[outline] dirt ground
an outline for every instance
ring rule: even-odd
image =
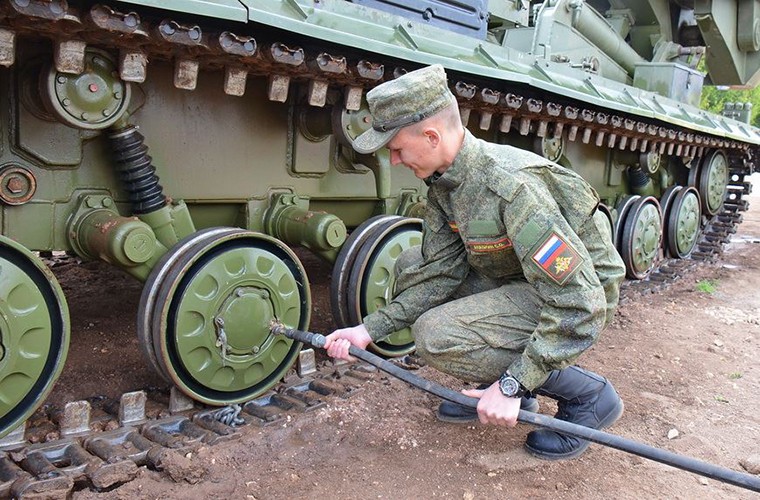
[[[437,399],[379,373],[349,399],[332,398],[323,409],[296,415],[276,427],[243,429],[243,438],[233,443],[207,447],[184,458],[179,468],[187,473],[142,469],[137,479],[109,492],[76,491],[73,498],[233,498],[266,499],[309,498],[699,498],[759,498],[754,493],[595,444],[579,460],[549,462],[530,457],[522,447],[529,425],[507,430],[488,426],[444,424],[434,418]],[[703,266],[663,292],[638,297],[621,305],[614,321],[597,345],[581,357],[579,364],[610,378],[625,401],[626,412],[610,432],[741,472],[760,472],[760,295],[760,197],[753,197],[751,208],[721,263]],[[92,396],[115,397],[128,390],[166,386],[142,357],[134,326],[141,285],[127,275],[107,270],[97,262],[82,265],[66,264],[55,269],[62,281],[71,309],[73,335],[67,367],[47,403],[52,406]],[[312,330],[327,333],[333,328],[327,294],[328,270],[318,265],[309,273],[315,284]],[[417,373],[459,390],[461,384],[426,367]],[[552,401],[540,397],[541,413],[554,414]]]

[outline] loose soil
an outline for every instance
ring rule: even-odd
[[[305,414],[294,414],[274,427],[241,429],[242,438],[234,442],[206,447],[186,456],[168,456],[161,470],[141,469],[137,479],[108,492],[78,491],[73,498],[238,498],[261,499],[317,498],[705,498],[759,498],[749,491],[595,444],[578,460],[552,462],[537,460],[521,448],[530,426],[520,425],[513,429],[438,423],[433,412],[439,400],[378,372],[349,399],[331,398],[326,406]],[[625,414],[610,431],[622,436],[742,472],[760,473],[760,295],[760,199],[755,197],[751,208],[721,263],[706,264],[663,291],[625,301],[599,343],[581,357],[578,364],[611,378],[625,402]],[[123,392],[167,385],[151,370],[138,345],[135,323],[141,285],[130,277],[98,263],[75,264],[70,261],[54,268],[68,297],[72,321],[72,342],[66,367],[47,403],[47,409],[74,400],[97,396],[116,398]],[[327,333],[333,329],[328,296],[329,268],[302,253],[314,285],[312,330]],[[459,390],[462,384],[425,366],[418,374]],[[541,412],[552,415],[556,407],[547,398],[540,398]]]

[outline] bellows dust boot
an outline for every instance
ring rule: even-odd
[[[558,411],[555,418],[594,429],[600,429],[610,426],[622,415],[624,405],[611,383],[603,377],[575,366],[564,369],[552,371],[546,381],[535,393],[553,398],[558,401]],[[585,451],[591,442],[582,439],[562,434],[546,429],[538,429],[530,432],[527,437],[525,447],[532,454],[540,458],[554,460],[577,457]]]

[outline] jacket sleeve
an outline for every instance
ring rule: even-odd
[[[606,298],[589,253],[563,213],[568,207],[561,209],[545,186],[537,182],[525,182],[510,201],[505,204],[503,219],[509,233],[514,235],[514,247],[521,261],[526,279],[536,287],[544,303],[537,326],[522,354],[507,369],[529,390],[537,388],[545,381],[550,371],[568,366],[584,351],[594,344],[605,324]]]
[[[459,236],[450,227],[445,213],[430,192],[423,227],[422,250],[422,261],[408,267],[398,275],[395,285],[396,295],[386,306],[364,317],[364,323],[370,335],[374,341],[411,325],[424,312],[445,302],[466,278],[469,270],[465,248]]]

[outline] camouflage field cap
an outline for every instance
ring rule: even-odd
[[[403,127],[419,122],[435,114],[456,101],[447,84],[445,71],[441,65],[437,64],[410,72],[396,79],[384,83],[369,91],[366,96],[370,112],[373,118],[372,127],[354,140],[353,146],[356,151],[363,154],[371,153],[386,145]]]

